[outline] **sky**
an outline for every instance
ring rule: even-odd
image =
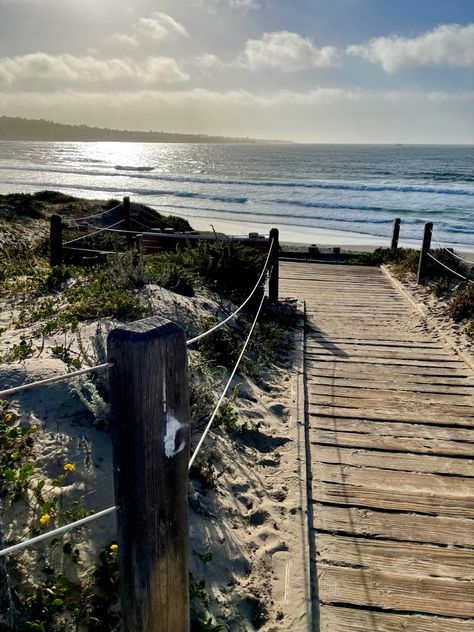
[[[474,143],[474,0],[119,0],[0,0],[0,114],[122,129],[185,132],[326,143]]]

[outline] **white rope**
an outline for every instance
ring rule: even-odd
[[[457,272],[452,269],[437,259],[432,255],[428,252],[426,253],[429,257],[452,273],[456,275],[460,278],[468,282],[469,283],[474,284],[474,281],[473,281]]]
[[[37,381],[0,391],[0,399],[8,395],[21,392],[37,387],[71,379],[78,376],[92,372],[97,372],[114,366],[113,363],[104,363],[96,366],[83,369],[58,376]]]
[[[442,243],[434,232],[435,231],[431,230],[432,235],[441,247],[443,249],[448,252],[456,258],[471,265],[474,265],[474,261],[473,260],[469,260],[459,255],[452,250],[448,248]]]
[[[50,539],[67,531],[81,526],[112,513],[116,511],[118,507],[114,506],[94,514],[45,533],[25,541],[0,550],[0,557],[14,553],[28,546],[36,544],[42,541]]]
[[[207,336],[218,329],[224,325],[237,315],[250,300],[258,288],[263,277],[266,271],[272,250],[274,242],[272,238],[269,248],[266,260],[261,273],[257,282],[254,288],[251,293],[248,297],[232,314],[222,321],[218,323],[214,326],[205,332],[187,341],[185,345],[189,346]]]
[[[104,215],[105,214],[115,210],[121,207],[123,203],[119,203],[119,204],[113,207],[96,214],[84,217],[74,218],[76,222],[84,221],[90,219],[96,218]]]
[[[258,309],[254,320],[246,340],[236,363],[228,381],[222,394],[221,395],[202,436],[193,454],[190,459],[188,468],[190,470],[209,432],[221,405],[227,393],[244,354],[253,332],[257,322],[265,297],[263,296]]]
[[[65,242],[63,242],[63,246],[65,246],[71,243],[73,243],[83,239],[88,238],[105,231],[109,230],[125,221],[124,219],[121,220],[107,227],[99,229],[91,233],[89,233]]]

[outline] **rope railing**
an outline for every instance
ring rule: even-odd
[[[469,260],[459,255],[451,249],[445,246],[440,240],[436,234],[432,229],[431,233],[434,238],[442,249],[448,252],[456,258],[462,261],[471,265],[474,265],[474,260]]]
[[[100,217],[121,207],[123,203],[120,203],[115,206],[111,208],[105,210],[99,213],[91,215],[84,217],[80,217],[75,221],[79,222]]]
[[[86,524],[110,514],[116,511],[118,507],[114,506],[94,514],[62,526],[39,535],[22,542],[10,546],[0,550],[0,557],[15,553],[15,552],[62,534],[72,529],[80,527]]]
[[[249,332],[236,363],[215,408],[196,448],[189,462],[189,470],[195,461],[200,450],[211,428],[216,416],[232,382],[245,352],[254,330],[264,302],[265,296],[263,296],[261,300],[255,317]]]
[[[81,375],[93,372],[96,372],[110,368],[115,365],[112,363],[103,363],[92,367],[89,367],[58,376],[44,379],[0,391],[0,399],[4,397],[26,391],[27,390],[38,387],[72,379]]]
[[[205,332],[191,339],[186,342],[187,346],[189,346],[209,335],[215,331],[220,328],[232,319],[244,308],[253,296],[257,290],[263,278],[267,268],[270,258],[272,252],[273,244],[273,239],[270,244],[266,260],[261,273],[255,286],[250,294],[244,302],[231,314],[226,318],[215,325]]]
[[[115,505],[84,518],[77,520],[24,541],[10,546],[0,550],[0,557],[15,553],[29,546],[35,545],[43,541],[47,540],[111,514],[119,508]],[[239,356],[228,380],[211,415],[208,423],[189,461],[188,469],[190,470],[194,463],[215,420],[224,399],[227,394],[247,348],[257,323],[265,299],[264,295],[261,300],[254,319]],[[48,384],[80,375],[89,372],[112,367],[113,363],[105,363],[105,364],[74,372],[66,375],[48,379],[0,392],[0,397],[16,392],[37,386]]]
[[[91,237],[100,233],[107,231],[116,226],[117,226],[125,221],[124,219],[121,220],[107,227],[102,228],[82,236],[63,242],[63,247],[81,240],[84,239]]]
[[[0,558],[52,538],[92,522],[115,512],[120,507],[127,506],[128,499],[117,497],[115,505],[88,516],[61,526],[23,541],[4,548],[0,552]],[[213,411],[195,450],[187,464],[189,470],[193,465],[211,429],[225,397],[228,393],[253,334],[265,300],[264,294],[261,299],[253,321],[238,358]],[[82,369],[65,374],[39,380],[0,391],[0,398],[24,392],[31,389],[72,379],[82,375],[105,370],[115,366],[115,362],[106,362],[92,367]],[[247,305],[258,289],[268,269],[271,256],[275,254],[275,243],[278,244],[278,236],[272,235],[266,259],[256,284],[246,299],[232,314],[203,333],[189,340],[184,344],[188,346],[202,339],[226,324],[233,318]],[[121,221],[93,232],[95,234],[109,230],[126,220]],[[277,262],[273,261],[270,276],[278,269]],[[88,234],[65,243],[73,243],[91,235]]]
[[[454,270],[445,264],[440,261],[429,252],[425,253],[433,260],[438,264],[447,269],[448,271],[469,283],[474,284],[474,281]]]

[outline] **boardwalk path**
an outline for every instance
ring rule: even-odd
[[[319,626],[320,632],[473,632],[474,626],[474,373],[432,333],[426,331],[420,317],[378,268],[292,263],[283,263],[281,271],[281,293],[305,299],[308,319],[305,354],[307,399],[306,408],[307,434],[309,441],[310,498],[313,556],[313,590],[319,602]]]

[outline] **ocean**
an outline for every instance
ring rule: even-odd
[[[401,217],[401,242],[420,244],[425,221],[433,221],[436,236],[445,246],[474,251],[474,148],[469,146],[347,145],[164,144],[84,142],[18,142],[2,141],[0,145],[0,193],[24,192],[51,189],[83,197],[105,199],[130,195],[133,201],[145,203],[164,213],[185,216],[193,223],[193,217],[213,221],[261,224],[262,233],[271,226],[278,226],[282,232],[296,228],[314,242],[319,231],[337,231],[342,236],[351,235],[353,243],[379,242],[387,246],[394,217]]]

